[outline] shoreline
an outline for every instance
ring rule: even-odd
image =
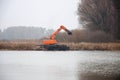
[[[81,50],[89,50],[94,51],[92,50],[105,51],[120,51],[120,43],[118,42],[119,43],[114,42],[106,43],[91,43],[85,42],[82,42],[78,43],[60,43],[60,45],[65,45],[69,47],[71,51],[75,51],[76,49],[76,51]],[[0,50],[2,51],[6,50],[4,51],[15,50],[21,50],[19,51],[24,50],[28,51],[27,50],[39,51],[37,50],[44,51],[40,46],[37,45],[42,44],[38,41],[0,41]]]
[[[120,51],[120,43],[89,43],[83,42],[85,43],[80,42],[82,43],[71,43],[65,44],[71,47],[69,48],[72,50],[89,50],[94,51],[92,50],[105,51]]]

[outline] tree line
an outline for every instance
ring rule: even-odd
[[[48,29],[40,27],[32,27],[18,26],[13,26],[15,27],[10,27],[2,31],[0,29],[0,40],[20,40],[33,39],[33,40],[36,39],[40,39],[46,36],[48,36],[55,30],[49,29]]]
[[[118,32],[119,32],[117,24],[117,17],[118,19],[117,11],[115,7],[113,1],[115,0],[81,0],[81,3],[80,3],[78,8],[79,22],[80,23],[87,29],[91,31],[102,31],[106,33],[112,35],[110,36],[117,39],[118,37]]]

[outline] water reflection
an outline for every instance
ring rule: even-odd
[[[7,52],[5,51],[1,52],[0,53],[0,80],[120,80],[120,56],[119,52],[110,52],[86,51],[69,51],[61,52],[57,51],[55,52],[51,52],[29,51],[28,52],[22,51],[14,51],[16,52],[10,51]]]
[[[106,56],[105,54],[101,54],[100,53],[101,57],[99,56],[100,57],[96,56],[100,54],[98,54],[96,55],[92,54],[92,55],[86,58],[84,58],[84,61],[80,62],[79,61],[78,68],[78,79],[81,80],[120,80],[120,61],[119,56],[118,56],[115,54],[110,54]]]

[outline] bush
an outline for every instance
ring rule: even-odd
[[[103,31],[96,31],[82,30],[73,30],[72,32],[72,36],[71,34],[70,36],[65,33],[59,33],[56,38],[57,38],[57,41],[62,42],[72,42],[76,43],[83,42],[109,42],[114,41],[113,35],[112,37],[111,35],[106,33]]]

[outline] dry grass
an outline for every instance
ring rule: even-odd
[[[116,51],[120,51],[120,43],[119,42],[117,43],[86,43],[83,42],[79,43],[59,43],[62,44],[66,45],[70,47],[70,50],[105,50]],[[22,41],[0,41],[0,50],[43,50],[38,46],[37,45],[41,44],[41,41],[37,40],[36,40],[26,40]]]
[[[23,40],[21,41],[0,41],[0,50],[36,50],[36,45],[40,44],[39,43],[39,41],[31,40]]]
[[[71,50],[103,50],[116,51],[120,51],[120,43],[84,43],[80,42],[82,43],[61,43],[64,44],[70,47]]]

